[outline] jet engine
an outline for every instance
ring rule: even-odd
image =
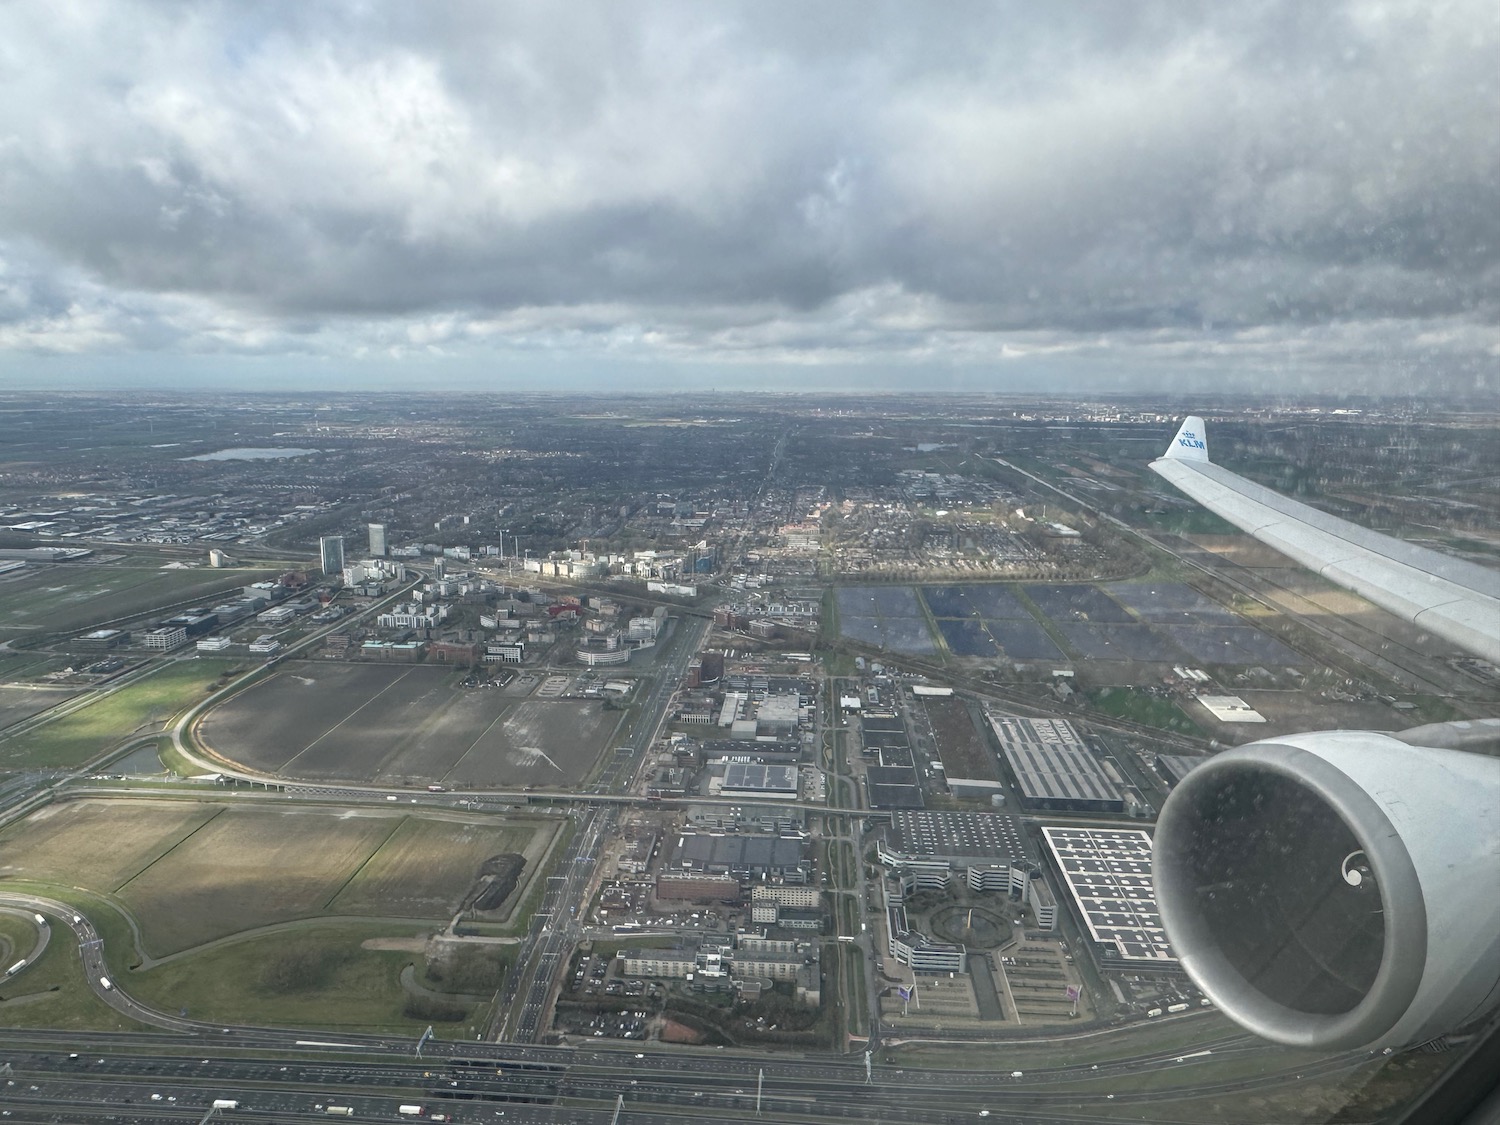
[[[1400,737],[1373,732],[1332,731],[1276,737],[1219,754],[1190,772],[1164,804],[1154,840],[1154,879],[1166,931],[1183,966],[1207,997],[1246,1029],[1284,1045],[1331,1049],[1409,1045],[1465,1026],[1500,1004],[1500,758],[1412,744]]]

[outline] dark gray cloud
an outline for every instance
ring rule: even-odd
[[[1152,5],[953,4],[933,13],[907,4],[475,4],[140,4],[0,6],[0,314],[0,347],[12,351],[221,353],[512,358],[544,352],[609,361],[990,365],[999,373],[1012,358],[1070,354],[1136,369],[1156,363],[1265,364],[1294,354],[1346,381],[1351,364],[1407,375],[1413,363],[1469,378],[1500,357],[1500,15],[1491,3]]]

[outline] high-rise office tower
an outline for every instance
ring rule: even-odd
[[[387,526],[383,523],[370,523],[368,527],[369,541],[369,552],[374,557],[384,557],[387,552]]]
[[[325,576],[342,575],[344,568],[344,538],[340,536],[325,536],[320,538],[320,549],[322,569]]]

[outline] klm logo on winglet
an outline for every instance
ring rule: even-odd
[[[1167,458],[1205,461],[1209,460],[1206,440],[1206,429],[1203,419],[1198,416],[1188,416],[1163,456]]]

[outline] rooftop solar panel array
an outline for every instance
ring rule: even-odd
[[[740,762],[731,762],[726,767],[723,789],[728,790],[796,794],[798,790],[798,771],[796,766],[789,765]]]
[[[1094,940],[1113,950],[1120,960],[1167,965],[1177,961],[1171,950],[1155,899],[1152,872],[1151,839],[1145,831],[1044,826],[1042,832],[1073,899]]]

